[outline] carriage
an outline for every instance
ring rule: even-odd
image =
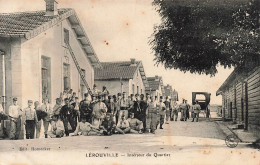
[[[208,110],[208,106],[210,102],[210,99],[211,93],[205,92],[192,92],[192,105],[195,105],[197,100],[198,102],[198,103],[201,107],[201,111],[204,115],[205,117],[205,113],[208,118],[207,114]]]

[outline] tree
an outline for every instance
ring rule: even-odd
[[[246,5],[244,1],[238,0],[234,3],[231,1],[210,0],[212,1],[203,0],[199,1],[189,0],[168,0],[164,1],[160,0],[154,0],[153,4],[157,9],[162,21],[160,25],[154,27],[154,32],[150,44],[155,54],[156,65],[163,64],[165,68],[174,69],[178,69],[184,72],[190,71],[192,73],[207,74],[214,76],[217,72],[217,66],[221,65],[225,67],[237,66],[244,62],[248,54],[259,54],[259,40],[259,22],[258,0]]]

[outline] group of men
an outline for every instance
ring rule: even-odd
[[[61,93],[60,97],[56,99],[56,103],[53,108],[49,103],[49,99],[45,98],[41,106],[38,101],[34,101],[34,108],[32,100],[28,100],[28,105],[23,111],[17,104],[17,98],[13,98],[13,104],[9,108],[9,117],[11,122],[10,139],[17,139],[19,134],[19,123],[25,124],[26,136],[27,139],[33,139],[36,129],[36,138],[39,138],[42,124],[43,123],[45,138],[51,137],[52,138],[67,136],[73,136],[82,135],[86,136],[95,135],[111,135],[116,133],[120,134],[133,133],[153,133],[154,135],[156,129],[163,129],[163,124],[169,124],[169,120],[173,121],[177,121],[179,110],[181,113],[181,121],[186,121],[188,116],[190,107],[185,100],[179,106],[176,101],[172,101],[168,96],[164,99],[161,95],[159,99],[155,96],[150,96],[147,92],[146,96],[143,94],[139,95],[139,94],[127,96],[125,92],[111,96],[105,87],[101,93],[94,90],[91,94],[87,93],[84,94],[84,99],[79,102],[79,98],[76,97],[76,93],[69,90]],[[193,108],[194,115],[193,116],[193,122],[195,117],[198,119],[200,108],[197,103]],[[51,125],[51,129],[49,131],[49,124]]]

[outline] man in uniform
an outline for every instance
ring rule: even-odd
[[[174,120],[177,121],[178,117],[179,106],[178,105],[176,101],[174,101],[172,105],[172,117],[171,117],[174,122]]]
[[[135,97],[136,97],[134,102],[133,103],[133,107],[130,112],[130,113],[134,113],[135,117],[138,117],[141,111],[140,107],[140,103],[139,94],[136,94]]]
[[[121,119],[118,123],[116,127],[116,130],[121,134],[130,133],[130,129],[131,131],[130,126],[128,120],[126,120],[124,114],[123,116],[122,114]]]
[[[51,123],[51,131],[48,132],[48,135],[52,138],[60,138],[64,136],[64,131],[65,131],[63,122],[60,119],[59,115],[53,115]]]
[[[137,133],[135,134],[139,133],[142,133],[143,127],[143,122],[139,120],[136,118],[135,119],[135,115],[136,114],[132,113],[130,114],[130,118],[127,119],[129,123],[130,127],[130,133]]]
[[[87,122],[86,121],[86,120],[83,116],[81,122],[79,122],[76,128],[76,129],[73,134],[75,136],[79,135],[88,136],[97,135],[101,135],[101,134],[97,127],[94,126]]]
[[[25,119],[24,123],[26,132],[26,139],[34,139],[35,129],[36,124],[38,123],[38,119],[36,114],[36,110],[32,107],[33,102],[32,100],[28,100],[28,107],[24,109],[24,121]]]
[[[62,104],[61,98],[56,98],[56,103],[54,107],[53,108],[53,115],[60,115],[60,111],[62,107],[61,103]]]
[[[111,118],[111,115],[110,114],[106,114],[106,117],[99,128],[100,128],[102,133],[104,134],[102,135],[108,135],[106,136],[112,135],[115,131],[116,124],[115,123]]]
[[[141,94],[140,97],[140,112],[138,116],[136,116],[136,118],[143,122],[143,130],[145,133],[146,129],[146,120],[148,112],[147,108],[148,106],[147,100],[146,102],[144,99],[144,94]]]
[[[118,120],[121,121],[123,115],[126,117],[128,117],[129,103],[128,99],[126,97],[126,92],[123,92],[122,98],[119,100],[120,108]]]
[[[73,131],[75,131],[76,127],[73,119],[73,114],[74,108],[70,103],[70,102],[69,98],[65,98],[65,104],[61,109],[60,114],[61,120],[62,120],[64,124],[65,132],[66,136],[69,136],[68,123],[70,123],[72,130]]]
[[[159,112],[157,116],[157,124],[156,129],[160,123],[160,129],[163,129],[164,120],[166,112],[166,107],[164,103],[163,102],[163,98],[164,97],[160,96],[160,99],[158,103],[157,104],[157,108]]]
[[[147,101],[147,110],[148,110],[146,122],[146,132],[149,132],[149,128],[150,129],[150,133],[153,133],[154,134],[156,129],[157,121],[157,111],[156,107],[157,107],[153,97],[149,98],[151,99],[147,98],[150,101]]]
[[[17,100],[18,100],[17,98],[13,98],[13,106],[12,104],[9,108],[9,116],[11,121],[10,122],[11,126],[10,131],[10,139],[13,140],[18,139],[19,137],[20,132],[22,128],[21,123],[22,111],[19,105],[17,105]]]
[[[191,105],[189,105],[187,100],[185,100],[186,108],[187,106],[186,111],[186,116],[188,120],[190,116],[189,112],[190,106]]]
[[[193,107],[193,113],[194,113],[192,122],[194,122],[194,118],[196,118],[196,122],[198,122],[200,110],[201,110],[201,106],[197,103],[199,102],[197,100],[196,103]]]
[[[187,112],[187,107],[185,103],[185,99],[183,99],[183,101],[180,105],[179,107],[181,112],[181,119],[179,120],[184,121],[188,120],[187,119],[187,115],[186,110]]]
[[[43,101],[43,103],[41,107],[41,110],[47,113],[47,115],[44,119],[43,117],[43,122],[44,130],[45,138],[49,137],[47,135],[47,133],[50,121],[50,118],[52,114],[52,110],[50,105],[49,102],[48,98],[44,98]]]
[[[88,99],[88,93],[86,93],[84,94],[84,98],[80,103],[79,107],[80,115],[80,122],[82,118],[85,118],[88,123],[91,123],[92,121],[92,109],[90,107],[90,103],[91,103]]]
[[[166,107],[166,124],[169,124],[170,114],[170,109],[171,105],[169,100],[167,99],[169,99],[167,95],[165,102],[164,100],[164,103]]]
[[[93,111],[92,114],[93,118],[93,122],[92,124],[96,127],[98,128],[102,122],[106,115],[107,110],[107,106],[101,101],[101,95],[99,95],[98,98],[98,102],[95,103],[93,107]]]

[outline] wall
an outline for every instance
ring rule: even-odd
[[[110,93],[110,95],[116,95],[121,92],[121,85],[120,80],[99,80],[97,81],[96,79],[95,83],[97,86],[97,90],[98,88],[101,92],[104,85],[105,86],[106,86],[108,90]],[[122,90],[124,93],[125,91],[128,96],[129,94],[129,89],[130,91],[129,85],[129,81],[127,80],[122,80],[123,86],[122,85]]]
[[[41,101],[42,100],[41,73],[41,56],[45,56],[50,58],[51,62],[51,103],[54,104],[55,102],[55,98],[59,97],[60,93],[64,90],[63,83],[63,63],[70,63],[71,87],[80,97],[80,77],[77,69],[73,61],[69,52],[65,47],[64,38],[63,39],[64,28],[69,29],[70,39],[70,44],[73,50],[79,64],[81,68],[86,69],[86,79],[90,87],[94,86],[93,85],[94,79],[93,80],[94,71],[87,58],[80,46],[70,26],[66,19],[64,21],[56,25],[52,28],[46,31],[34,38],[28,41],[23,40],[22,44],[21,53],[21,58],[22,68],[19,74],[23,75],[22,76],[22,88],[16,84],[13,84],[15,88],[22,90],[14,94],[16,95],[22,95],[22,104],[24,108],[27,104],[27,100],[29,99]],[[67,58],[63,57],[67,55]]]
[[[139,92],[138,92],[139,94],[145,93],[145,87],[143,83],[143,81],[141,77],[139,69],[138,69],[134,75],[133,79],[130,79],[129,82],[129,88],[130,86],[128,93],[131,94],[137,94],[137,90],[137,86],[139,86]],[[132,87],[133,83],[135,87],[134,89],[135,89],[133,92]],[[142,93],[141,93],[141,89],[142,89]]]

